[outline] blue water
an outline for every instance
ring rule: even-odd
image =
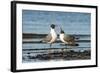
[[[90,13],[86,13],[72,12],[64,12],[48,11],[44,11],[28,10],[23,10],[22,13],[22,19],[23,29],[23,33],[36,33],[40,34],[41,33],[45,34],[49,33],[50,27],[51,24],[55,24],[58,25],[58,27],[56,27],[57,33],[59,33],[59,25],[61,27],[63,28],[66,33],[71,34],[90,34],[90,28],[91,30],[90,26],[91,24],[90,17],[91,19],[91,15]]]
[[[72,12],[64,12],[48,11],[44,11],[28,10],[23,10],[22,13],[22,26],[23,24],[22,29],[23,33],[28,33],[43,34],[48,34],[50,30],[50,25],[53,24],[57,25],[56,30],[56,31],[58,35],[60,31],[59,27],[63,27],[62,28],[65,32],[67,34],[86,35],[90,35],[88,36],[79,36],[80,38],[80,40],[90,40],[91,36],[90,38],[91,29],[90,31],[91,27],[90,29],[91,25],[91,20],[90,22],[91,15],[90,13],[86,13]],[[40,49],[47,49],[50,48],[50,45],[45,43],[23,43],[22,48],[23,49],[33,49],[33,50],[34,51],[23,51],[22,50],[23,54],[22,56],[24,57],[28,54],[27,53],[31,52],[35,52],[32,54],[36,55],[41,52],[42,52],[48,53],[47,52],[46,50],[44,51],[43,50],[41,51],[42,50]],[[75,47],[65,46],[59,45],[63,43],[54,43],[52,46],[52,48],[64,48],[68,49],[69,48],[77,51],[78,50],[90,50],[91,48],[91,42],[75,42],[79,44],[79,46]],[[36,40],[38,39],[33,38],[29,39],[32,41]],[[40,51],[38,50],[39,51],[34,50],[35,49],[39,49],[41,50]],[[30,62],[30,61],[28,58],[26,62]],[[23,60],[24,63],[24,58]]]

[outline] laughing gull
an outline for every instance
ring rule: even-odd
[[[79,38],[77,38],[73,37],[75,36],[70,35],[66,35],[64,31],[65,30],[63,30],[60,28],[61,29],[59,38],[60,38],[61,41],[65,44],[67,44],[73,46],[77,46],[79,45],[74,42]]]
[[[50,49],[52,45],[52,43],[54,43],[57,39],[57,35],[55,31],[55,25],[53,24],[49,27],[51,27],[50,33],[44,38],[43,38],[42,42],[49,43],[50,44]],[[48,53],[48,54],[51,60],[51,49],[50,50],[49,48]]]
[[[53,24],[49,27],[51,27],[50,33],[44,38],[43,38],[42,42],[49,43],[50,45],[50,49],[51,47],[53,42],[54,43],[57,39],[57,35],[55,31],[55,25]]]

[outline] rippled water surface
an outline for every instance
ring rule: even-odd
[[[35,41],[39,41],[43,38],[36,38],[23,38],[22,53],[22,62],[24,63],[37,62],[41,62],[45,61],[54,60],[54,61],[58,60],[58,61],[62,59],[65,60],[73,60],[90,59],[91,57],[90,53],[91,51],[91,31],[90,33],[91,25],[91,20],[90,22],[91,14],[89,13],[71,12],[66,12],[46,11],[30,10],[23,10],[22,13],[22,24],[23,24],[22,28],[23,34],[48,34],[50,31],[50,25],[53,24],[57,25],[55,29],[57,34],[61,33],[60,32],[60,28],[58,27],[62,27],[62,28],[65,32],[67,34],[78,35],[75,37],[78,37],[80,41],[75,42],[80,45],[76,46],[73,46],[65,45],[64,46],[62,42],[56,43],[58,42],[53,43],[53,44],[50,48],[50,44],[44,43],[39,43]],[[24,35],[22,36],[24,37]],[[58,39],[59,41],[59,38]],[[32,43],[33,42],[35,43]]]

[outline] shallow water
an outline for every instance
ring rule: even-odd
[[[32,62],[37,62],[46,61],[48,60],[43,60],[33,59],[27,58],[30,56],[31,57],[44,54],[48,54],[48,51],[51,50],[52,53],[53,52],[61,52],[62,50],[63,49],[67,51],[69,50],[73,50],[79,52],[77,51],[84,52],[84,50],[91,50],[91,43],[89,41],[87,42],[82,41],[80,42],[75,42],[80,45],[76,46],[72,46],[66,45],[62,45],[63,43],[62,42],[58,43],[53,43],[53,46],[52,44],[51,49],[50,48],[50,44],[44,43],[30,43],[26,42],[28,43],[23,43],[22,47],[22,51],[23,55],[22,53],[23,59],[23,63]],[[79,41],[80,40],[90,40],[90,36],[83,36],[85,37],[81,36],[80,37]],[[41,39],[37,39],[33,40],[35,39],[29,39],[31,40],[27,39],[22,41],[38,41]],[[59,61],[61,59],[60,57]]]

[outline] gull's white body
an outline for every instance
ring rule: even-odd
[[[59,37],[62,42],[66,44],[67,44],[69,43],[64,40],[64,35],[66,34],[61,33]]]
[[[47,43],[52,43],[56,41],[57,37],[57,35],[54,29],[51,28],[50,35],[51,33],[52,39]]]

